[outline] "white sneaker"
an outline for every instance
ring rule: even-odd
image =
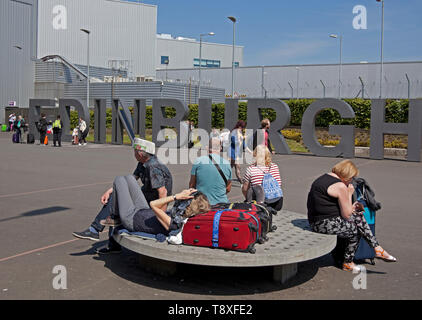
[[[79,143],[79,146],[81,146],[83,145]]]
[[[84,143],[84,146],[88,144],[86,143]]]

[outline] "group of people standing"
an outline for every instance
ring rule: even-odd
[[[50,124],[53,135],[53,147],[62,147],[62,142],[63,122],[61,119],[60,115],[57,116],[55,121],[52,122],[47,120],[46,116],[43,112],[38,122],[36,123],[36,127],[39,133],[40,137],[40,145],[48,145],[48,137],[47,135]],[[79,124],[77,128],[80,136],[79,145],[86,145],[86,138],[89,130],[88,129],[86,123],[83,118],[79,118]]]
[[[14,136],[15,136],[13,141],[16,143],[23,143],[25,135],[28,130],[28,126],[24,119],[22,115],[20,115],[16,116],[13,112],[9,117],[9,124],[7,128],[7,131],[14,131]]]
[[[39,145],[48,145],[49,143],[48,134],[53,134],[53,147],[61,147],[62,145],[63,122],[59,114],[54,121],[48,120],[45,113],[41,113],[40,117],[36,123],[35,121],[35,127],[39,134]],[[17,116],[13,113],[9,115],[9,121],[6,131],[15,131],[13,142],[18,142],[23,143],[27,141],[28,144],[34,143],[34,135],[30,133],[27,134],[29,127],[22,115]],[[77,137],[76,141],[79,146],[87,145],[86,139],[90,130],[82,117],[80,117],[78,125],[75,129]],[[76,136],[74,132],[73,136]],[[72,138],[75,142],[75,138]]]

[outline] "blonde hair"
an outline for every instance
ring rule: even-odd
[[[332,173],[336,174],[341,178],[345,180],[349,180],[358,175],[359,175],[359,171],[353,162],[349,160],[344,160],[336,164],[332,169]]]
[[[271,154],[268,148],[264,145],[258,145],[255,149],[253,153],[253,155],[256,160],[256,164],[257,166],[259,161],[261,165],[263,160],[265,159],[265,166],[269,167],[272,163],[272,159]]]
[[[203,194],[200,194],[192,200],[191,204],[187,207],[183,216],[185,219],[188,218],[195,216],[195,215],[208,212],[211,208],[210,204],[207,197]]]

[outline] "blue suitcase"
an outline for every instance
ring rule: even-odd
[[[365,239],[361,239],[357,250],[355,254],[355,262],[360,263],[365,262],[366,259],[370,260],[370,264],[375,265],[375,252],[373,248],[369,246]],[[364,208],[364,216],[373,234],[375,235],[375,211],[371,210],[367,205],[366,201],[362,198],[362,190],[356,188],[356,196],[357,200],[363,204]],[[331,253],[336,263],[341,266],[346,246],[346,240],[337,236],[337,244],[335,249]]]
[[[367,259],[370,259],[372,265],[376,264],[375,263],[375,252],[373,248],[369,246],[367,242],[363,239],[361,239],[358,249],[355,255],[355,261],[363,261]],[[356,192],[357,197],[357,201],[363,204],[364,208],[364,216],[374,236],[375,236],[375,211],[371,210],[367,205],[366,201],[364,200],[360,189],[357,189]]]

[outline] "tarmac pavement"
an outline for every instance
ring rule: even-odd
[[[355,290],[353,283],[357,275],[335,268],[329,255],[299,264],[297,276],[285,285],[273,283],[271,268],[212,268],[184,265],[176,276],[168,278],[152,274],[139,268],[137,255],[125,249],[120,255],[98,256],[93,250],[106,244],[107,232],[101,234],[101,242],[97,243],[73,238],[72,232],[86,230],[101,207],[100,197],[111,185],[116,176],[131,174],[138,165],[129,146],[102,145],[72,146],[66,144],[61,148],[36,145],[12,144],[10,133],[0,133],[0,300],[22,299],[75,300],[89,299],[162,300],[215,300],[354,299],[422,299],[422,231],[421,198],[422,164],[393,159],[379,161],[362,158],[354,159],[362,175],[370,184],[383,208],[377,214],[376,235],[381,245],[399,260],[395,264],[377,260],[376,266],[367,265],[366,289]],[[306,215],[306,198],[312,181],[342,159],[293,154],[273,156],[280,168],[285,192],[284,209]],[[174,193],[188,187],[191,165],[169,165],[174,181]],[[53,286],[57,273],[53,273],[54,266],[64,266],[66,270],[66,289],[56,290]],[[230,197],[231,201],[243,201],[240,188],[235,182]],[[242,165],[242,174],[247,166]]]

